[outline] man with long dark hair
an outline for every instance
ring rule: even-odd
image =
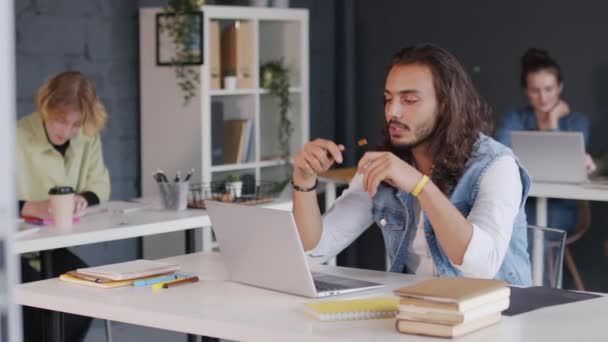
[[[358,172],[342,195],[322,218],[316,198],[317,175],[327,170],[335,163],[341,163],[343,146],[327,140],[318,139],[308,143],[294,157],[293,189],[294,214],[304,248],[330,259],[351,243],[374,222],[381,228],[391,261],[390,271],[439,276],[465,276],[502,279],[512,284],[528,285],[531,281],[529,258],[527,251],[527,227],[524,207],[530,183],[528,175],[510,149],[488,137],[491,127],[489,109],[456,58],[444,49],[431,45],[420,45],[402,49],[392,57],[387,74],[384,93],[385,110],[384,145],[377,151],[366,153],[358,163]]]

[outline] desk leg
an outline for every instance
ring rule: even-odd
[[[544,250],[543,234],[539,231],[535,231],[533,237],[533,248],[532,263],[533,285],[538,286],[542,286],[543,280],[544,258]],[[536,200],[536,225],[542,227],[547,227],[547,198],[543,197],[538,197]]]
[[[195,243],[195,229],[189,229],[185,231],[185,250],[186,254],[189,254],[194,253],[196,248]],[[188,334],[187,337],[187,341],[190,342],[198,342],[198,338],[196,335]]]
[[[195,238],[196,230],[194,229],[189,229],[185,231],[185,250],[186,254],[190,254],[196,252],[196,242]]]
[[[54,311],[44,310],[43,313],[43,332],[44,340],[48,342],[64,341],[65,334],[64,333],[64,317],[63,313]],[[43,279],[49,279],[53,277],[53,268],[52,264],[53,258],[53,250],[40,251],[41,267],[41,274]]]

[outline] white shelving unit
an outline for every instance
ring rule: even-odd
[[[157,186],[150,175],[157,169],[162,169],[169,175],[174,175],[179,169],[183,173],[194,167],[196,171],[191,181],[204,183],[223,180],[228,173],[254,175],[256,180],[276,180],[284,176],[284,162],[277,157],[280,153],[278,138],[279,108],[278,101],[258,86],[251,88],[238,88],[234,90],[212,89],[210,75],[211,46],[210,41],[210,23],[219,22],[220,29],[246,21],[252,24],[252,52],[251,65],[253,85],[259,85],[259,70],[261,65],[268,61],[282,59],[290,71],[292,108],[289,113],[294,130],[291,141],[291,153],[295,153],[309,138],[309,23],[307,10],[252,7],[215,6],[203,6],[203,65],[192,67],[198,69],[200,80],[195,95],[185,107],[173,68],[169,66],[156,66],[156,14],[162,12],[161,8],[140,8],[140,60],[141,126],[141,172],[143,197],[157,194]],[[230,164],[212,162],[213,126],[212,106],[214,102],[220,103],[223,110],[223,120],[238,119],[251,119],[253,124],[252,154],[246,162]],[[175,236],[176,251],[183,251],[183,236]],[[160,237],[153,248],[167,245],[168,239]],[[170,253],[154,255],[160,257],[174,255]],[[144,250],[150,250],[148,243],[144,242]]]

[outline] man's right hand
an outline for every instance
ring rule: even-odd
[[[306,143],[302,149],[294,156],[294,168],[293,181],[297,186],[308,188],[314,186],[318,175],[328,170],[335,162],[343,163],[342,152],[344,149],[344,145],[338,145],[329,140],[321,139],[316,140]]]
[[[50,217],[50,204],[49,200],[44,200],[42,201],[29,201],[25,202],[21,212],[21,216],[27,216],[41,218],[45,218]]]

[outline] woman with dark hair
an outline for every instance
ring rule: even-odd
[[[586,146],[589,136],[589,121],[583,113],[572,111],[567,103],[562,97],[564,84],[561,69],[557,63],[546,50],[531,48],[524,53],[521,59],[521,85],[528,100],[529,104],[521,109],[507,112],[503,118],[503,122],[497,133],[497,140],[507,146],[511,145],[510,131],[553,131],[582,132]],[[548,226],[569,231],[573,230],[577,221],[577,211],[576,200],[549,199]],[[530,201],[526,208],[529,223],[534,223],[535,215],[534,202]],[[588,173],[595,172],[596,166],[591,158],[587,153],[586,158],[586,168]]]
[[[523,207],[529,188],[529,177],[508,148],[487,136],[491,127],[489,110],[460,63],[447,50],[431,45],[420,45],[402,49],[394,55],[389,66],[384,87],[384,146],[378,151],[366,153],[359,162],[357,174],[331,208],[321,218],[315,193],[318,175],[336,163],[341,163],[343,146],[328,140],[318,139],[308,143],[294,156],[293,191],[294,215],[304,248],[329,260],[351,243],[374,222],[380,227],[391,262],[390,271],[445,277],[461,276],[502,279],[511,284],[528,285],[531,281],[529,258],[527,251],[527,225]]]

